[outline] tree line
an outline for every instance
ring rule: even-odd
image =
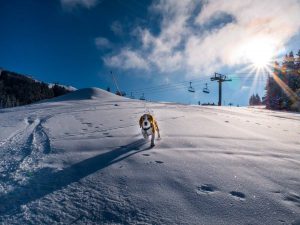
[[[13,72],[5,70],[0,70],[0,108],[14,107],[33,103],[41,100],[48,99],[62,95],[71,92],[58,84],[56,84],[51,87],[46,83],[37,81],[29,77]]]
[[[264,99],[265,104],[267,109],[279,110],[300,111],[300,49],[295,57],[293,51],[285,55],[281,64],[279,62],[275,61],[272,75],[268,77],[266,88],[266,93]]]
[[[262,101],[259,95],[258,94],[254,95],[254,94],[250,97],[249,101],[249,105],[252,106],[258,105],[262,105]]]

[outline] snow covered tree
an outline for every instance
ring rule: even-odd
[[[294,55],[292,51],[287,55],[286,54],[284,58],[281,65],[277,62],[275,62],[272,76],[268,78],[266,86],[266,94],[264,100],[268,109],[272,109],[281,110],[281,109],[288,110],[300,110],[298,106],[299,97],[295,97],[291,98],[290,94],[287,94],[287,90],[283,90],[288,88],[288,92],[293,92],[294,96],[298,96],[296,94],[300,88],[300,50],[299,50],[295,59]],[[283,83],[287,87],[281,87]],[[280,86],[279,83],[282,83]]]
[[[30,77],[19,74],[9,71],[4,70],[0,70],[1,71],[0,80],[0,106],[1,108],[18,106],[28,104],[45,99],[47,99],[65,94],[71,92],[64,87],[57,84],[50,88],[48,84],[42,82],[38,82]]]

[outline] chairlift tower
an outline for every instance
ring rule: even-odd
[[[218,106],[221,106],[222,104],[222,83],[228,81],[232,81],[232,79],[228,79],[226,75],[223,75],[219,73],[215,73],[213,77],[211,77],[211,81],[217,81],[219,85],[219,95]]]
[[[122,94],[120,90],[116,79],[113,73],[112,72],[111,70],[110,72],[112,77],[117,91],[119,92],[117,93],[120,93],[121,96]]]

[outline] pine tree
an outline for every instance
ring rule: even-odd
[[[299,76],[300,74],[300,48],[297,54],[296,53],[297,56],[295,60],[295,69]]]
[[[300,101],[299,103],[300,96],[300,50],[299,50],[295,59],[294,55],[292,51],[287,55],[286,54],[284,58],[281,67],[278,62],[275,62],[273,71],[273,75],[268,78],[266,86],[266,94],[264,98],[264,101],[268,109],[285,110],[293,110],[300,111]],[[283,82],[287,87],[290,94],[291,90],[295,94],[299,93],[299,97],[298,98],[294,95],[293,99],[286,91],[286,87],[284,88],[279,85],[280,82]]]
[[[288,59],[287,68],[289,72],[294,70],[295,66],[295,60],[294,55],[292,50],[289,54]]]
[[[253,104],[253,99],[254,95],[251,95],[249,101],[249,105],[252,106]]]
[[[255,96],[255,104],[257,105],[261,105],[261,99],[259,95],[257,93]]]
[[[253,106],[256,105],[261,105],[262,104],[260,96],[258,94],[254,95],[254,94],[250,97],[249,101],[249,105]]]

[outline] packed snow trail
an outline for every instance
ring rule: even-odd
[[[214,107],[190,106],[167,103],[147,103],[146,107],[153,111],[160,127],[162,138],[154,148],[149,148],[150,143],[143,140],[137,120],[145,111],[145,103],[120,97],[95,88],[80,90],[59,98],[28,106],[0,110],[0,166],[0,224],[175,224],[296,224],[300,222],[300,114],[267,111],[259,108]]]

